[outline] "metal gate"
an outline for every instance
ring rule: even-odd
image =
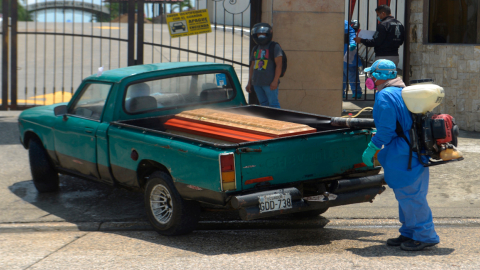
[[[406,8],[408,0],[345,0],[345,20],[349,21],[354,20],[358,20],[360,24],[360,29],[375,31],[376,29],[377,22],[375,9],[380,5],[388,5],[391,9],[393,16],[403,24],[405,28],[406,36],[408,31],[408,21],[406,20],[408,11]],[[355,80],[349,81],[344,88],[346,88],[346,94],[343,99],[346,101],[374,101],[376,90],[368,90],[365,84],[365,76],[363,73],[363,69],[372,65],[374,61],[375,56],[373,48],[368,48],[362,44],[358,44],[357,64],[358,76],[355,76]],[[405,42],[399,49],[400,62],[397,68],[398,75],[401,76],[408,73],[408,65],[405,65],[406,55],[406,44],[408,39],[406,37]],[[360,99],[352,93],[357,90],[359,83],[362,92],[362,96]],[[351,73],[348,69],[344,69],[344,83]]]
[[[27,1],[28,5],[23,7],[23,18],[18,17],[20,5],[14,0],[3,0],[2,5],[3,12],[2,39],[2,61],[1,110],[18,109],[69,101],[78,86],[84,78],[97,72],[98,68],[102,66],[106,70],[139,64],[185,61],[202,61],[228,63],[234,66],[241,81],[245,83],[248,79],[248,65],[250,46],[250,26],[261,20],[261,0],[158,0],[154,1],[112,0],[98,4],[92,0]],[[205,9],[209,10],[212,27],[212,33],[178,38],[171,38],[165,21],[166,13],[194,9]]]

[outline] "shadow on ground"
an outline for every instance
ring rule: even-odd
[[[297,253],[329,253],[333,254],[348,251],[356,255],[367,258],[376,257],[387,257],[444,256],[453,253],[455,249],[434,247],[418,252],[406,252],[397,247],[387,247],[383,238],[384,234],[358,229],[354,230],[350,229],[320,228],[322,229],[301,229],[287,230],[283,229],[237,230],[195,231],[187,235],[172,237],[160,236],[153,232],[138,232],[134,234],[126,232],[111,232],[117,235],[129,237],[155,244],[211,256],[224,254],[228,255],[275,250],[282,251],[286,247],[293,256]],[[364,239],[377,237],[382,236],[382,240]],[[358,248],[347,248],[353,245],[361,247]],[[369,246],[373,242],[379,245]],[[255,256],[261,256],[258,252]]]
[[[73,223],[86,222],[130,221],[146,220],[143,201],[143,194],[131,192],[123,189],[113,187],[96,182],[92,182],[73,177],[60,175],[60,191],[52,193],[38,193],[34,186],[33,181],[22,181],[9,186],[10,191],[25,202],[29,203],[58,218],[54,219],[50,219],[46,216],[37,222],[62,220]]]
[[[406,251],[401,250],[399,247],[390,247],[384,244],[380,245],[376,245],[363,248],[353,248],[345,249],[356,255],[364,257],[380,257],[393,256],[404,257],[427,256],[442,256],[449,255],[455,251],[455,249],[449,248],[430,247],[418,252]]]
[[[8,122],[0,121],[1,125],[0,132],[0,145],[7,145],[20,144],[18,126],[17,122]]]
[[[430,256],[438,256],[451,254],[454,250],[443,248],[434,248],[420,253],[404,252],[399,249],[385,246],[385,239],[378,240],[365,238],[381,236],[385,234],[362,230],[339,229],[305,226],[301,222],[293,229],[269,229],[268,225],[261,229],[244,229],[240,226],[234,230],[221,230],[198,230],[187,235],[172,237],[162,236],[153,231],[113,231],[109,233],[137,239],[156,244],[207,255],[230,254],[236,254],[284,248],[296,248],[300,251],[310,250],[314,252],[332,252],[331,249],[346,250],[363,257],[402,256],[415,256],[419,255]],[[146,217],[143,203],[143,194],[112,187],[99,183],[91,182],[68,176],[61,176],[60,192],[40,194],[36,191],[32,181],[26,181],[15,183],[9,187],[10,191],[27,203],[31,204],[50,214],[42,218],[49,220],[47,216],[55,216],[72,223],[89,222],[140,221],[146,221]],[[223,213],[219,212],[202,212],[202,220],[227,221],[239,220],[238,214],[234,212]],[[347,240],[358,241],[355,245],[368,247],[352,248],[346,248],[333,242]],[[276,220],[291,220],[292,216],[279,216]],[[373,242],[379,245],[369,246]],[[345,247],[352,247],[351,242]]]
[[[60,191],[51,193],[38,193],[35,188],[32,180],[19,182],[9,186],[10,191],[25,202],[29,203],[50,214],[37,221],[28,220],[28,222],[65,221],[73,223],[88,222],[106,222],[147,221],[142,193],[132,192],[122,188],[116,188],[100,183],[81,179],[69,176],[60,175]],[[200,221],[237,221],[241,220],[238,211],[220,211],[220,209],[203,209]],[[291,220],[291,215],[284,215],[270,218],[266,220]],[[328,223],[328,220],[324,219],[323,226]],[[17,222],[20,220],[14,220],[11,222]],[[55,217],[50,219],[48,216]]]

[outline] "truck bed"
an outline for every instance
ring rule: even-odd
[[[249,106],[235,107],[220,110],[243,115],[254,116],[269,119],[308,125],[309,126],[317,130],[314,134],[325,133],[340,132],[350,130],[350,128],[342,127],[335,127],[330,125],[330,117],[311,114],[306,113],[260,106],[251,105]],[[169,133],[173,136],[191,140],[218,147],[225,148],[228,148],[241,146],[259,142],[252,142],[234,143],[204,137],[180,132],[173,132],[166,129],[164,123],[176,116],[174,114],[162,116],[130,120],[117,122],[116,124]],[[290,137],[315,135],[313,134],[306,134],[304,135],[295,135],[287,137],[277,138],[270,140],[279,140],[286,139]]]
[[[163,124],[176,115],[170,115],[117,122],[112,124],[135,129],[139,129],[155,133],[166,139],[191,144],[193,143],[200,147],[208,147],[216,150],[220,153],[235,153],[235,157],[238,176],[241,181],[241,190],[256,189],[256,184],[247,184],[250,180],[262,178],[274,179],[267,184],[274,186],[291,185],[310,182],[327,181],[333,177],[350,178],[376,174],[380,171],[380,167],[366,167],[362,160],[362,154],[371,139],[373,129],[354,129],[343,127],[335,127],[330,125],[330,117],[279,109],[256,106],[231,107],[223,110],[246,115],[252,115],[270,119],[305,124],[317,129],[316,133],[304,134],[259,141],[235,143],[207,141],[201,138],[180,134],[168,133]]]

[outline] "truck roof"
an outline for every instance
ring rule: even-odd
[[[157,71],[162,70],[167,70],[180,68],[202,66],[221,65],[228,66],[230,65],[217,63],[207,62],[169,62],[167,63],[160,63],[140,65],[130,66],[116,69],[108,70],[104,71],[100,77],[94,74],[86,78],[86,80],[94,80],[106,82],[119,82],[123,79],[130,76],[138,74]]]

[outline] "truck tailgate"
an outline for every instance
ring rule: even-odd
[[[303,136],[271,140],[249,145],[237,152],[240,152],[242,180],[242,186],[243,190],[252,188],[260,182],[266,181],[271,184],[282,184],[328,177],[345,174],[353,173],[356,168],[365,169],[362,160],[362,154],[371,138],[371,132],[368,130],[357,130],[355,131],[340,131],[325,133],[320,133]]]

